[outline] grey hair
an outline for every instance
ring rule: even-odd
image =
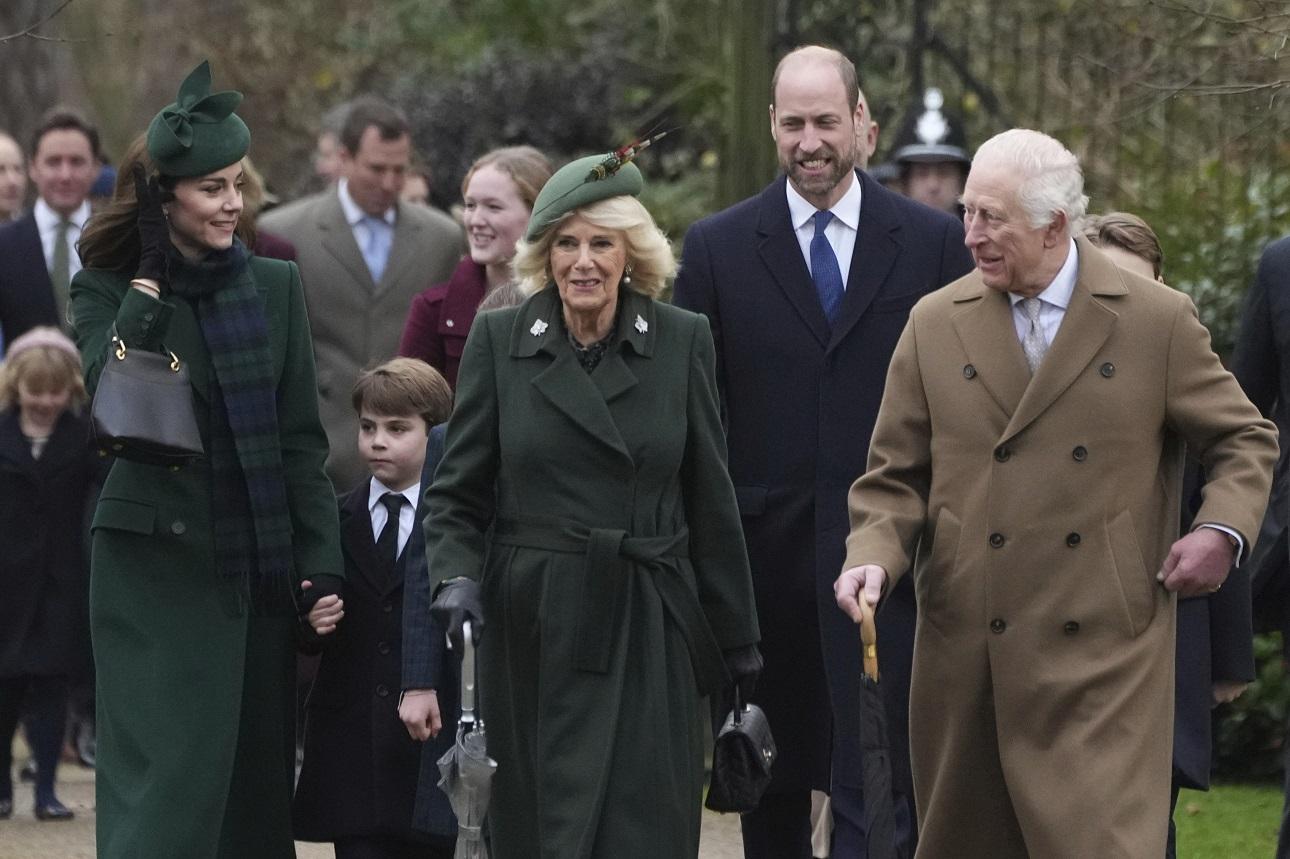
[[[980,146],[974,157],[974,164],[1000,164],[1021,177],[1016,194],[1031,228],[1047,227],[1057,212],[1063,213],[1067,221],[1067,236],[1071,233],[1074,224],[1085,215],[1089,198],[1083,193],[1083,175],[1077,157],[1057,140],[1043,133],[1029,129],[1016,128],[995,135]]]
[[[667,237],[656,225],[648,211],[635,197],[623,195],[594,202],[571,212],[550,226],[533,242],[519,241],[512,266],[522,294],[531,295],[546,287],[551,281],[548,266],[550,248],[562,224],[576,214],[597,227],[621,231],[626,237],[627,260],[632,269],[630,288],[656,300],[664,291],[668,280],[675,274],[677,267],[675,257]]]

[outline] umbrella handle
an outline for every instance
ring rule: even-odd
[[[863,673],[872,680],[876,682],[879,677],[877,649],[877,637],[874,607],[870,605],[861,592],[858,601],[861,612],[860,634],[862,646]]]
[[[467,620],[463,624],[463,653],[461,675],[461,724],[475,724],[476,677],[476,661],[474,637],[471,622]]]

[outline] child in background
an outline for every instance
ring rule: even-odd
[[[423,774],[452,741],[452,731],[442,731],[440,691],[453,692],[443,645],[444,636],[429,629],[428,582],[421,528],[424,467],[431,428],[447,419],[453,395],[441,374],[418,359],[397,358],[361,375],[351,394],[359,422],[359,451],[372,475],[338,500],[346,579],[344,604],[335,595],[321,598],[309,616],[318,631],[336,630],[321,641],[322,658],[307,708],[304,758],[292,813],[297,839],[334,842],[336,859],[427,859],[452,856],[455,830],[445,796]],[[404,684],[404,604],[415,599],[425,589],[418,618],[409,618],[409,634],[432,650],[423,657],[428,672],[407,693],[425,716],[420,736],[411,736],[398,711]],[[439,826],[425,826],[425,806],[431,806]]]
[[[11,748],[15,729],[23,713],[36,768],[34,815],[41,821],[69,820],[74,816],[55,796],[55,778],[66,727],[69,678],[83,671],[89,652],[87,621],[88,571],[84,537],[86,505],[100,465],[88,448],[88,420],[80,413],[87,400],[79,353],[72,341],[54,327],[38,327],[12,341],[0,370],[0,535],[4,535],[0,559],[0,743],[0,820],[12,816]]]

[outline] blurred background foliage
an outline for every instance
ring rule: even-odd
[[[854,57],[874,115],[883,127],[879,159],[925,86],[940,86],[949,108],[963,115],[972,145],[1005,128],[1020,124],[1049,132],[1070,146],[1084,162],[1092,211],[1127,209],[1147,217],[1164,239],[1167,281],[1194,295],[1221,351],[1231,347],[1239,307],[1262,245],[1290,229],[1290,10],[1280,0],[991,0],[702,0],[372,0],[364,4],[332,0],[74,0],[29,37],[0,41],[0,125],[25,137],[43,109],[59,101],[82,105],[101,124],[109,154],[119,154],[199,58],[212,58],[217,83],[246,93],[243,113],[254,131],[253,157],[279,193],[289,198],[314,189],[310,159],[319,119],[327,109],[363,91],[383,94],[407,109],[419,153],[433,172],[433,200],[444,208],[457,201],[461,176],[473,157],[496,145],[528,141],[559,159],[607,148],[657,127],[679,130],[640,161],[650,179],[648,201],[664,228],[678,240],[692,220],[757,191],[775,174],[767,113],[769,78],[776,58],[795,45],[822,41]],[[17,33],[60,9],[64,0],[6,0],[0,4],[0,34]]]

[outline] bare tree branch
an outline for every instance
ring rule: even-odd
[[[63,12],[74,0],[64,0],[61,4],[41,20],[20,31],[8,35],[0,36],[0,44],[24,38],[50,42],[69,42],[74,40],[56,37],[45,36],[35,32]]]

